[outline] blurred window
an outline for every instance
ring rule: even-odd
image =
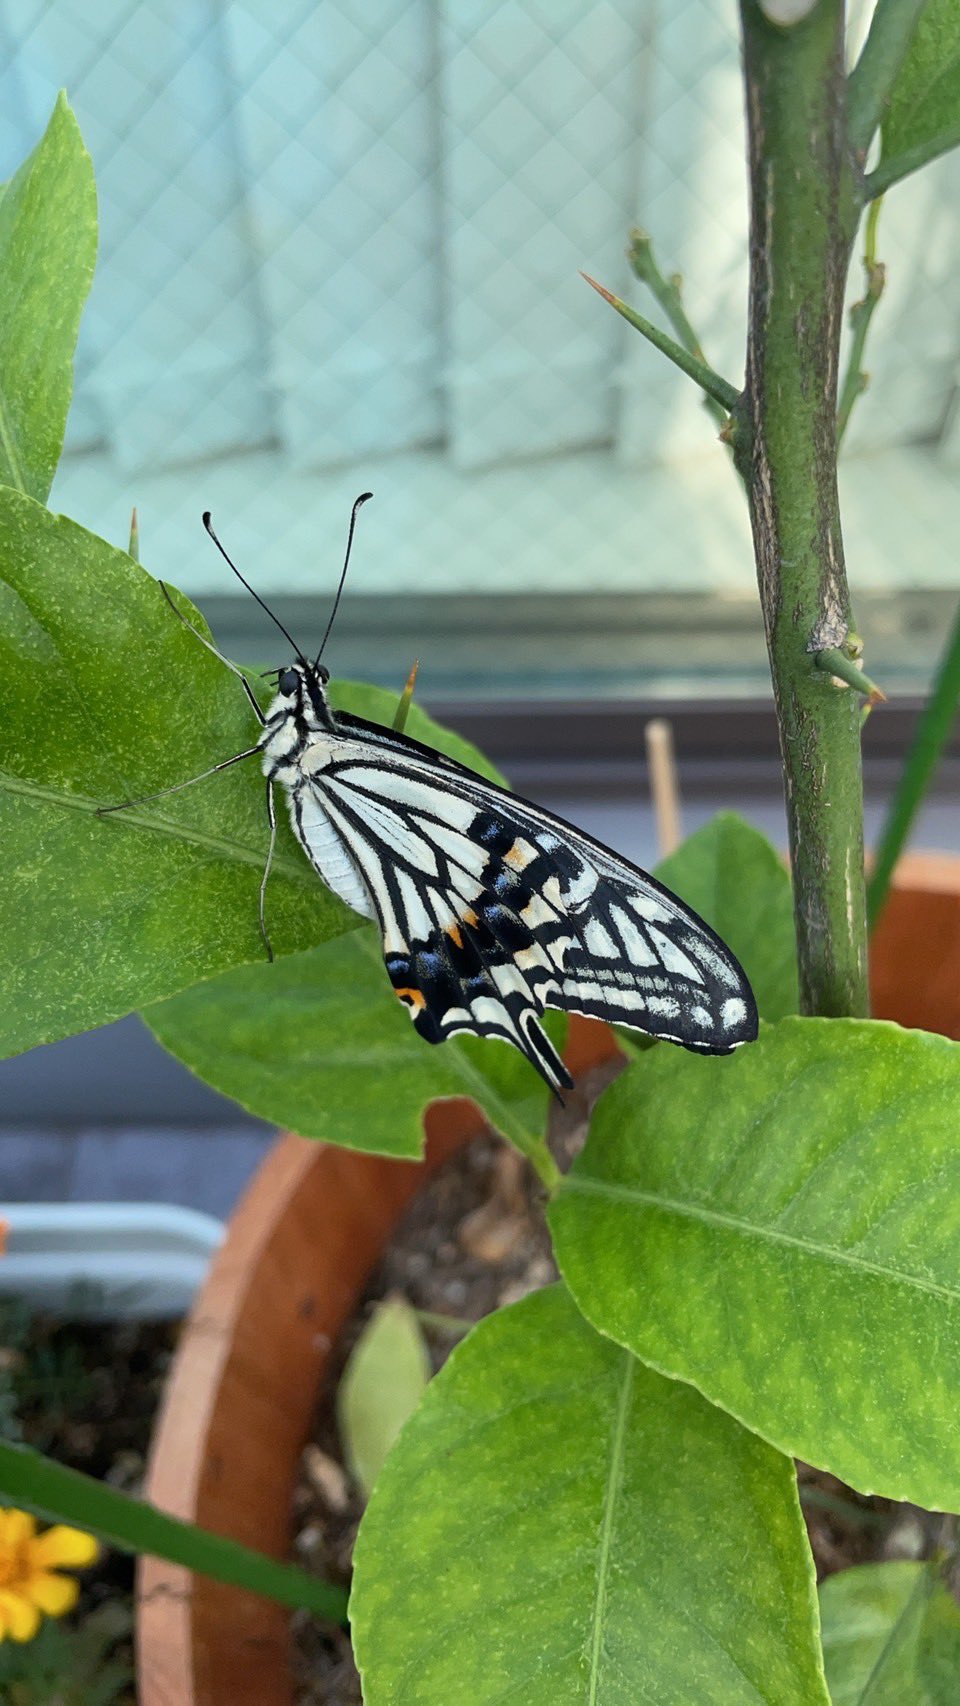
[[[398,683],[418,650],[428,695],[717,694],[767,688],[743,495],[694,388],[590,293],[577,274],[581,266],[657,316],[623,259],[630,225],[649,229],[663,270],[683,273],[686,305],[711,361],[735,383],[741,378],[745,327],[746,195],[736,10],[730,0],[322,0],[273,5],[229,0],[0,0],[8,51],[0,79],[0,175],[13,170],[43,130],[58,86],[66,86],[95,159],[101,207],[101,257],[78,352],[76,396],[53,504],[123,544],[132,503],[138,504],[146,565],[201,598],[237,650],[276,661],[257,613],[238,599],[198,520],[209,507],[229,548],[265,593],[321,631],[354,494],[371,485],[378,500],[364,515],[335,664]],[[889,194],[879,228],[889,285],[869,335],[870,390],[853,415],[843,473],[848,558],[862,627],[886,659],[887,685],[922,680],[952,602],[960,515],[958,152]],[[851,300],[863,289],[859,260],[853,262]]]

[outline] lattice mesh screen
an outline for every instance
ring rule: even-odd
[[[235,547],[273,588],[312,588],[337,555],[351,495],[368,484],[378,492],[353,590],[745,590],[753,577],[742,500],[693,389],[585,290],[581,265],[643,302],[622,258],[626,231],[638,220],[653,232],[663,265],[683,270],[689,307],[713,362],[737,381],[742,365],[746,224],[741,102],[734,0],[287,0],[1,0],[0,174],[12,170],[43,129],[57,86],[67,86],[98,168],[102,253],[78,357],[76,399],[55,502],[121,540],[132,501],[140,504],[148,563],[195,591],[222,589],[221,567],[199,534],[199,509],[214,507]],[[854,418],[847,472],[852,566],[868,584],[951,584],[957,526],[957,161],[951,158],[889,195],[880,231],[891,280],[871,338],[872,393]]]

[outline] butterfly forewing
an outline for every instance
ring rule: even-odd
[[[522,1051],[555,1091],[570,1085],[569,1074],[536,1020],[549,1007],[583,1012],[706,1052],[726,1053],[757,1034],[756,1008],[746,977],[732,954],[703,921],[649,877],[576,829],[406,737],[342,713],[319,762],[290,786],[292,819],[306,850],[328,882],[332,848],[347,860],[336,884],[365,890],[381,925],[387,974],[422,1036],[435,1043],[461,1031],[504,1038]]]

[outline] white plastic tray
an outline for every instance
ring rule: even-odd
[[[173,1205],[147,1203],[0,1204],[0,1215],[8,1224],[7,1252],[0,1260],[0,1293],[21,1295],[33,1306],[76,1319],[173,1319],[186,1313],[226,1230],[222,1222],[207,1214]]]

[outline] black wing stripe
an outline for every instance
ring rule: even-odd
[[[545,1073],[530,1027],[547,1006],[587,1013],[711,1052],[725,1052],[756,1034],[756,1005],[740,968],[714,932],[651,878],[572,827],[403,737],[351,718],[340,718],[345,745],[314,780],[322,797],[336,794],[336,825],[359,867],[383,926],[390,976],[414,1007],[416,1027],[434,1040],[461,1030],[509,1037],[556,1087],[556,1067]]]
[[[569,1074],[535,1019],[544,1010],[547,988],[537,995],[528,975],[509,955],[499,952],[498,935],[490,924],[496,921],[501,936],[507,928],[503,918],[492,919],[487,908],[478,914],[468,907],[458,907],[421,871],[415,873],[408,859],[390,866],[389,857],[379,862],[374,844],[380,815],[373,811],[368,818],[366,801],[347,804],[343,787],[323,790],[339,832],[347,840],[367,884],[383,930],[388,971],[395,986],[410,1005],[415,1026],[426,1039],[434,1042],[461,1032],[500,1037],[522,1050],[554,1091],[570,1086]],[[536,960],[546,960],[528,929],[515,917],[512,922]],[[478,891],[477,880],[462,874],[474,897]]]

